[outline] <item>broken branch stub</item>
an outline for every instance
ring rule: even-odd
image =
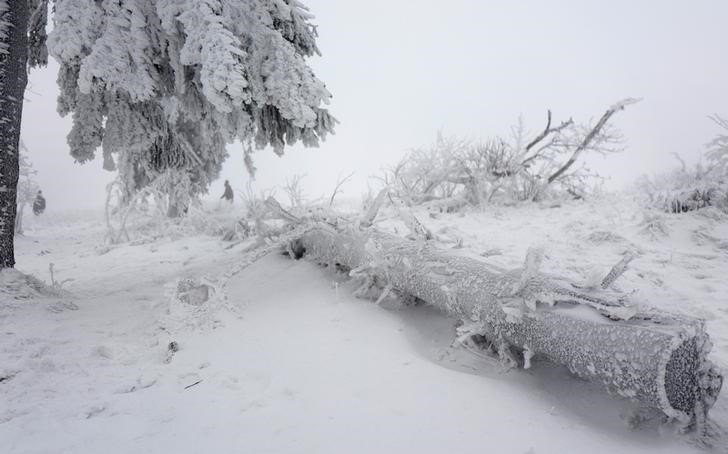
[[[666,415],[691,426],[704,421],[721,388],[722,376],[707,358],[710,342],[702,321],[656,310],[639,310],[625,306],[624,298],[618,298],[615,293],[598,289],[582,289],[562,278],[537,273],[524,282],[520,270],[505,272],[480,260],[443,251],[428,243],[409,241],[373,229],[341,231],[325,226],[315,226],[306,231],[298,241],[308,256],[322,263],[333,263],[349,269],[360,269],[374,263],[387,265],[369,267],[373,278],[401,293],[412,295],[460,319],[480,323],[486,336],[504,341],[511,346],[540,355],[565,366],[577,376],[606,385],[609,390],[660,410]],[[522,308],[514,311],[512,305],[506,309],[505,303],[512,304],[514,298],[523,298]],[[385,260],[376,256],[375,250],[386,255]]]

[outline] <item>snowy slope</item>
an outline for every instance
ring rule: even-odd
[[[76,215],[32,220],[18,245],[20,269],[49,282],[48,264],[54,263],[55,280],[74,279],[64,284],[68,297],[0,301],[0,378],[0,453],[180,452],[455,452],[552,453],[586,452],[694,452],[694,448],[683,439],[651,425],[632,431],[624,421],[634,405],[606,394],[601,388],[571,377],[563,368],[540,362],[528,370],[504,371],[499,363],[452,346],[455,323],[429,308],[384,308],[352,296],[352,282],[312,264],[272,254],[231,278],[245,244],[226,250],[227,243],[202,235],[104,249],[101,217]],[[591,265],[609,269],[627,249],[639,255],[619,284],[623,289],[637,289],[640,298],[662,307],[704,317],[715,344],[713,360],[728,369],[728,282],[723,278],[728,270],[727,221],[694,214],[652,219],[652,233],[646,232],[642,211],[627,200],[569,204],[556,208],[534,206],[492,209],[463,215],[416,213],[445,242],[461,238],[465,248],[505,267],[520,266],[528,246],[541,243],[547,248],[546,269],[578,279],[589,279]],[[203,308],[172,302],[168,291],[178,278],[204,276],[216,285],[219,295]],[[728,399],[723,393],[712,413],[719,426],[728,427]],[[397,220],[383,221],[383,227],[403,231]],[[175,354],[168,347],[173,340],[180,348]],[[668,234],[654,233],[663,223]]]

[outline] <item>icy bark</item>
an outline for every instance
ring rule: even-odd
[[[670,417],[686,423],[703,422],[722,386],[722,377],[706,357],[710,349],[710,342],[701,321],[654,310],[640,311],[627,306],[622,296],[606,290],[584,289],[561,278],[527,270],[504,271],[477,259],[442,251],[426,242],[405,240],[372,229],[341,232],[326,226],[317,226],[307,231],[293,248],[297,256],[304,253],[320,262],[339,265],[360,274],[365,273],[381,285],[418,298],[443,310],[448,314],[479,325],[483,334],[499,346],[541,355],[556,363],[562,364],[579,377],[602,383],[614,392],[660,410]]]
[[[19,142],[23,97],[27,81],[27,70],[28,46],[27,27],[29,16],[28,0],[0,0],[0,7],[0,269],[13,267],[15,263],[14,254],[14,233],[16,213],[16,197],[19,172]]]

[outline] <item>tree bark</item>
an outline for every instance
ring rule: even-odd
[[[639,311],[626,306],[624,295],[599,289],[593,290],[581,288],[565,279],[538,272],[535,265],[522,270],[506,271],[492,266],[481,260],[440,250],[426,242],[406,240],[371,229],[352,229],[342,232],[325,225],[317,225],[306,232],[291,248],[299,256],[305,254],[320,262],[354,270],[353,274],[365,274],[380,285],[420,299],[451,315],[478,326],[482,334],[500,348],[506,346],[510,352],[521,350],[527,355],[536,354],[568,367],[571,372],[583,378],[602,383],[619,394],[660,410],[670,417],[689,423],[704,421],[721,388],[723,378],[707,359],[710,343],[702,321],[655,310]]]
[[[27,34],[29,14],[28,0],[8,0],[8,10],[0,12],[0,26],[4,32],[0,37],[0,269],[11,268],[15,266],[14,247],[14,232],[16,213],[17,186],[19,175],[19,142],[24,92],[27,84],[28,39]]]

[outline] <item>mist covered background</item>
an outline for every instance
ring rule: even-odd
[[[289,147],[282,159],[268,149],[257,151],[255,190],[277,187],[298,173],[307,175],[302,181],[305,194],[312,199],[330,193],[340,175],[356,172],[343,196],[355,196],[365,191],[370,177],[403,157],[411,148],[428,145],[439,131],[477,140],[498,134],[506,135],[522,114],[528,129],[534,132],[544,127],[547,108],[553,111],[555,123],[573,117],[578,123],[599,117],[607,107],[621,98],[638,97],[644,100],[613,119],[627,140],[625,152],[607,157],[591,156],[587,162],[609,180],[607,187],[617,189],[635,180],[641,174],[665,171],[678,163],[671,154],[678,153],[688,162],[696,162],[718,128],[707,117],[710,113],[728,114],[728,30],[725,26],[728,4],[725,0],[679,1],[572,1],[568,0],[503,2],[470,0],[403,2],[373,0],[368,2],[308,0],[319,30],[321,57],[312,60],[312,66],[334,96],[330,109],[340,122],[336,133],[318,148]],[[56,112],[56,76],[58,67],[52,59],[48,67],[32,71],[24,108],[23,137],[50,210],[101,207],[105,199],[105,185],[116,176],[101,169],[101,157],[83,166],[72,162],[65,139],[71,125],[69,118],[60,118]],[[250,179],[243,164],[241,144],[228,146],[230,155],[220,179],[211,186],[210,197],[220,197],[223,179],[229,179],[235,190],[243,190]]]

